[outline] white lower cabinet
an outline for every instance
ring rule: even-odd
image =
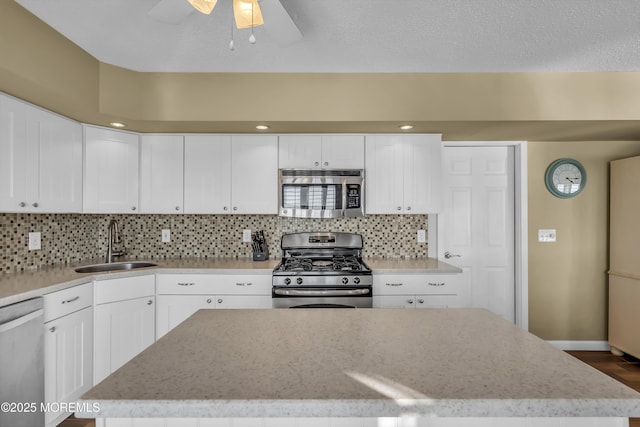
[[[229,308],[271,308],[271,286],[272,274],[239,275],[219,274],[158,274],[157,279],[158,303],[156,325],[156,339],[160,338],[200,309]]]
[[[93,301],[92,284],[88,283],[61,291],[45,295],[45,331],[44,336],[45,364],[45,402],[51,410],[45,414],[46,427],[55,426],[71,414],[60,410],[60,403],[74,402],[93,386]]]
[[[94,383],[98,383],[141,352],[155,341],[155,276],[149,275],[98,281],[95,283],[96,301],[95,311],[94,376]]]
[[[104,427],[424,427],[431,425],[418,422],[413,417],[410,423],[404,423],[401,418],[199,418],[168,418],[126,419],[107,419]]]
[[[465,282],[468,275],[453,274],[373,274],[373,308],[431,308],[460,307],[465,306],[468,286]]]

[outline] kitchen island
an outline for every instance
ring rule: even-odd
[[[165,426],[180,417],[183,426],[185,418],[243,419],[243,425],[268,425],[275,418],[294,426],[296,419],[310,417],[323,420],[340,419],[340,425],[380,425],[379,417],[414,417],[433,426],[444,425],[494,425],[498,418],[509,417],[508,425],[571,425],[570,417],[581,417],[582,425],[625,426],[629,416],[640,416],[640,394],[564,353],[525,331],[483,309],[434,309],[414,310],[392,309],[281,309],[277,310],[200,310],[83,396],[81,407],[100,410],[75,413],[78,417],[105,419],[107,425],[135,425],[136,418],[167,418]],[[193,420],[195,425],[231,425],[201,423]]]

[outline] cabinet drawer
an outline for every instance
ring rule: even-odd
[[[127,300],[142,297],[155,295],[155,275],[146,275],[144,276],[138,276],[114,279],[96,281],[95,284],[96,304],[102,304],[111,302]]]
[[[437,308],[460,307],[464,306],[462,298],[454,295],[385,295],[379,296],[373,295],[373,308]]]
[[[229,275],[225,274],[215,275],[204,275],[193,274],[189,275],[157,275],[158,294],[200,294],[231,295],[271,295],[272,276],[270,274],[252,275]]]
[[[219,295],[216,299],[216,308],[272,308],[272,297],[265,295]]]
[[[373,295],[456,295],[459,293],[462,281],[464,280],[461,274],[451,274],[425,275],[421,274],[415,275],[373,275]]]
[[[44,295],[44,323],[52,320],[93,305],[93,282],[85,284]]]

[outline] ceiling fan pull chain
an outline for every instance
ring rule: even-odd
[[[251,34],[249,38],[249,42],[252,44],[254,44],[256,43],[256,39],[253,32],[254,30],[254,4],[252,0],[251,7],[251,17],[252,21],[251,24]]]
[[[230,33],[231,31],[231,39],[229,44],[229,48],[232,52],[233,51],[235,50],[234,43],[234,31],[233,33],[234,21],[233,6],[232,4],[231,23],[231,28]]]

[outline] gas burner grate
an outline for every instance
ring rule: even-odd
[[[362,266],[358,259],[354,256],[335,256],[332,260],[332,269],[336,271],[362,271]]]
[[[307,258],[289,258],[284,261],[283,270],[286,271],[311,271],[313,268],[313,263],[311,259]]]

